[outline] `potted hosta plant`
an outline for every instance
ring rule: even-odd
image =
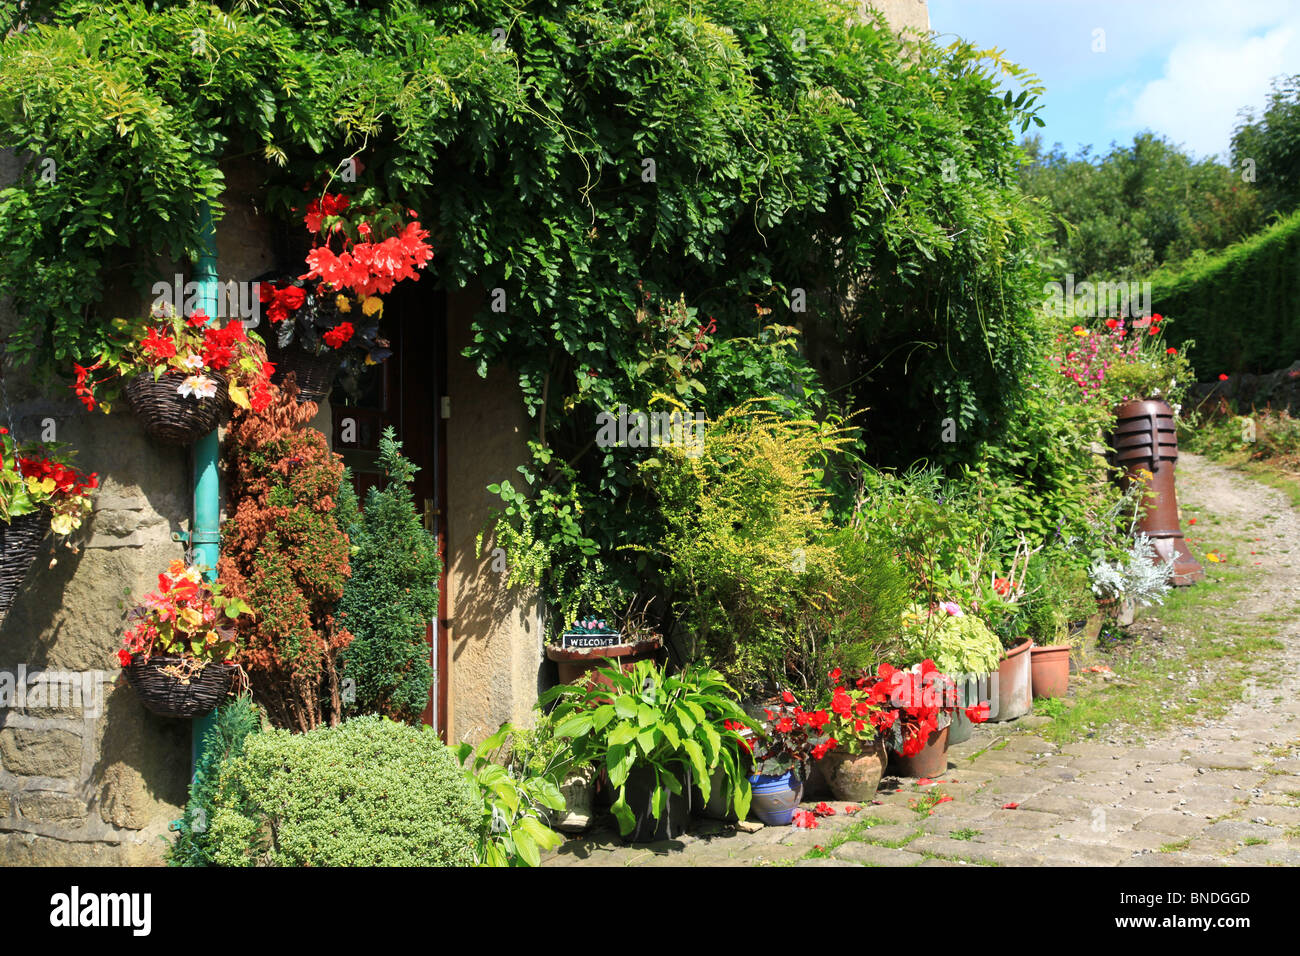
[[[109,343],[90,366],[74,365],[77,378],[72,388],[86,407],[110,411],[116,393],[120,390],[150,437],[165,444],[186,446],[216,428],[232,403],[259,411],[270,402],[269,382],[273,367],[266,362],[259,338],[247,332],[239,320],[230,320],[223,326],[213,325],[201,310],[183,318],[165,301],[153,309],[149,318],[142,320],[113,320]]]
[[[822,756],[821,765],[828,784],[837,799],[861,803],[873,799],[886,767],[887,759],[884,741],[880,738],[879,728],[884,709],[872,701],[865,685],[846,687],[839,667],[830,670],[829,677],[834,686],[823,712],[828,712],[829,718],[822,728],[834,746]]]
[[[866,692],[866,700],[881,709],[875,722],[889,749],[889,772],[898,776],[919,777],[936,777],[946,770],[947,736],[952,717],[958,708],[956,688],[951,679],[939,672],[933,661],[926,659],[913,669],[901,670],[882,663],[875,674],[865,673],[858,679],[857,686]],[[987,719],[988,703],[964,708],[971,722],[980,723]]]
[[[84,475],[70,465],[72,454],[63,444],[31,444],[19,446],[6,428],[0,426],[0,618],[7,612],[48,529],[65,537],[79,528],[91,510],[93,495],[98,486],[97,474]]]
[[[931,658],[939,670],[953,679],[961,704],[977,702],[982,693],[987,693],[989,675],[998,669],[1003,656],[1003,646],[997,635],[977,615],[964,613],[953,601],[936,605],[913,604],[903,615],[901,633],[905,656],[903,664],[910,666]],[[966,716],[964,709],[960,707],[954,712],[947,744],[961,743],[970,738],[973,725]],[[1010,593],[1010,584],[1003,578],[994,578],[993,588],[1004,594]]]
[[[230,661],[236,650],[236,624],[241,615],[252,615],[252,610],[242,600],[224,597],[221,583],[205,581],[201,569],[176,559],[158,578],[158,588],[127,613],[129,625],[117,658],[146,709],[165,717],[198,717],[220,704],[228,694],[239,668]]]
[[[304,261],[308,270],[301,276],[270,273],[259,282],[259,297],[273,329],[278,363],[277,381],[291,371],[297,379],[300,401],[320,401],[328,396],[338,375],[349,392],[357,395],[361,370],[385,361],[393,353],[378,327],[383,314],[383,295],[390,292],[397,282],[416,278],[433,254],[414,212],[395,205],[354,204],[347,195],[326,193],[310,203],[303,218],[313,244]]]
[[[677,675],[668,675],[651,661],[640,661],[627,671],[611,665],[600,670],[603,681],[553,687],[539,698],[542,706],[554,701],[555,736],[572,739],[575,761],[592,763],[603,769],[618,795],[611,808],[624,838],[634,843],[670,839],[684,832],[693,792],[698,788],[706,802],[711,796],[713,771],[722,766],[731,802],[741,819],[749,812],[750,786],[743,772],[744,748],[738,734],[728,731],[727,721],[744,721],[745,713],[734,700],[734,692],[717,672],[694,663]]]
[[[787,690],[781,695],[781,701],[765,708],[758,741],[752,746],[752,770],[748,779],[753,791],[752,810],[758,819],[769,826],[789,826],[801,798],[813,761],[820,761],[837,743],[825,730],[831,719],[830,713],[824,709],[809,711],[800,706],[793,694]]]

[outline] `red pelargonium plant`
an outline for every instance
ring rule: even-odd
[[[186,684],[208,664],[228,661],[236,651],[236,623],[241,615],[252,615],[252,609],[241,600],[223,596],[221,583],[204,581],[201,569],[174,559],[166,572],[158,575],[158,589],[128,612],[129,627],[117,656],[121,667],[129,667],[137,658],[147,662],[154,654],[178,658],[178,662],[163,669]]]
[[[932,734],[948,726],[959,705],[956,685],[950,678],[939,671],[932,660],[926,659],[914,670],[899,670],[888,664],[881,664],[876,673],[866,672],[856,680],[856,686],[879,711],[872,722],[884,738],[889,749],[905,757],[914,756],[924,748]],[[973,723],[981,723],[988,719],[990,705],[984,703],[962,708]]]
[[[845,686],[841,669],[836,667],[827,675],[834,686],[823,713],[830,712],[826,726],[827,732],[834,741],[834,749],[853,754],[860,754],[879,738],[882,722],[893,721],[886,717],[887,712],[861,683],[851,688]]]
[[[72,388],[87,409],[101,408],[107,413],[111,407],[111,392],[139,374],[151,374],[156,380],[173,372],[183,377],[176,387],[179,394],[205,400],[218,393],[217,374],[226,379],[229,398],[241,408],[260,410],[270,402],[269,381],[275,366],[265,360],[260,338],[247,332],[240,321],[232,318],[223,327],[209,323],[209,318],[201,309],[182,319],[170,304],[164,302],[153,309],[149,318],[137,321],[118,319],[113,321],[113,344],[104,349],[91,366],[74,365],[76,380]]]
[[[754,774],[776,777],[794,769],[804,776],[811,761],[820,759],[837,745],[837,741],[826,732],[831,716],[825,709],[805,710],[790,691],[783,691],[780,703],[764,709],[765,718],[760,729],[761,739],[752,749]]]

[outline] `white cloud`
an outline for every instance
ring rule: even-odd
[[[1217,153],[1226,159],[1239,111],[1248,106],[1259,108],[1265,103],[1272,79],[1281,74],[1300,73],[1300,16],[1293,11],[1286,21],[1253,36],[1229,31],[1240,23],[1219,23],[1220,33],[1191,36],[1176,42],[1165,62],[1162,76],[1145,84],[1135,98],[1123,124],[1136,129],[1149,128],[1186,147],[1202,157]]]

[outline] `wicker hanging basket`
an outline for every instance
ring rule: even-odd
[[[277,355],[276,371],[273,376],[274,383],[278,385],[283,383],[285,375],[292,371],[295,375],[299,391],[297,398],[299,403],[320,402],[329,397],[342,362],[336,352],[314,354],[290,344]]]
[[[236,665],[224,663],[209,663],[185,684],[172,674],[164,673],[163,668],[180,664],[183,660],[177,657],[154,655],[146,661],[137,654],[125,671],[129,682],[148,710],[163,717],[194,718],[207,713],[222,703],[229,693],[238,669]]]
[[[156,380],[151,373],[139,374],[127,384],[125,392],[128,403],[150,437],[161,443],[178,446],[187,446],[214,430],[224,418],[230,407],[226,377],[216,373],[204,373],[217,382],[217,391],[214,396],[202,399],[179,394],[178,388],[188,376],[183,372],[168,372]]]
[[[13,518],[8,524],[0,520],[0,620],[7,613],[50,525],[50,513],[43,508],[35,512]]]

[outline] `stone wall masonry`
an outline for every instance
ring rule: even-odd
[[[190,775],[190,721],[162,719],[144,710],[114,659],[124,630],[125,590],[138,598],[156,586],[156,575],[185,550],[171,535],[188,529],[191,506],[191,464],[188,452],[151,443],[125,406],[108,415],[83,409],[62,382],[44,382],[5,361],[6,389],[11,406],[0,410],[0,419],[22,440],[38,438],[52,421],[56,439],[76,447],[79,467],[100,473],[101,485],[91,517],[73,538],[76,552],[45,542],[0,630],[0,865],[159,864],[169,823],[181,815]],[[227,170],[230,200],[218,233],[220,279],[246,280],[270,267],[269,230],[254,223],[249,195],[257,180],[250,168]],[[29,688],[40,671],[98,672],[99,704],[94,714],[60,701],[18,707],[10,695],[20,667],[26,671]],[[128,288],[113,288],[106,297],[120,314],[143,313],[149,299]],[[12,152],[0,151],[0,188],[14,181],[19,170]],[[10,301],[0,301],[0,336],[6,336],[19,319]],[[169,280],[178,267],[160,263],[159,278]]]

